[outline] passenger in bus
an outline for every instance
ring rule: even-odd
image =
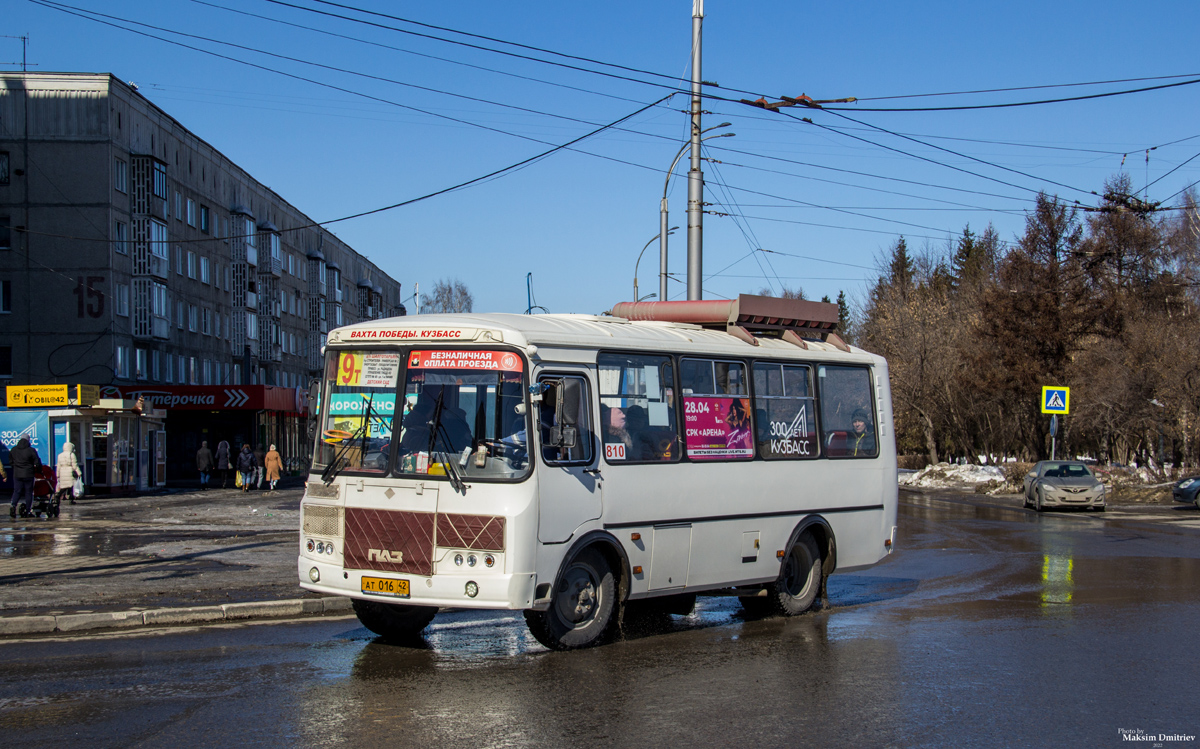
[[[638,405],[632,405],[625,410],[624,415],[628,459],[637,461],[661,460],[663,451],[658,438],[649,427],[649,421],[645,408]]]
[[[626,416],[622,409],[601,404],[601,422],[604,442],[608,444],[625,443],[627,451],[630,447],[629,436],[626,427]]]
[[[847,442],[848,454],[856,457],[873,455],[876,449],[875,432],[873,425],[870,425],[866,410],[860,408],[854,411],[851,418],[852,432],[848,437]]]

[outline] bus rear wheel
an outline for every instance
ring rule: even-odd
[[[564,570],[558,581],[548,609],[544,611],[528,610],[524,613],[529,630],[541,644],[553,650],[569,650],[589,647],[601,644],[609,639],[614,629],[615,594],[616,588],[613,571],[603,555],[593,549],[585,549],[573,558]]]
[[[375,634],[390,640],[408,640],[417,637],[432,621],[438,611],[437,607],[394,604],[358,599],[352,599],[353,608],[361,624]]]
[[[822,562],[818,545],[810,533],[803,532],[785,556],[779,579],[767,587],[765,597],[743,598],[743,605],[750,613],[770,613],[787,616],[795,616],[804,613],[812,608],[821,589],[823,578]]]

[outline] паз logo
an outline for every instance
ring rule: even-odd
[[[374,549],[368,549],[368,560],[375,562],[403,563],[403,553],[399,551],[395,551]]]

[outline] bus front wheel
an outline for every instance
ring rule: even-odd
[[[743,599],[743,606],[753,613],[772,613],[787,616],[799,615],[812,608],[820,591],[823,580],[822,561],[817,543],[809,532],[803,532],[785,556],[779,579],[767,587],[765,598],[759,597]]]
[[[524,613],[529,630],[540,643],[553,650],[571,650],[603,644],[613,632],[616,588],[613,571],[604,556],[594,549],[585,549],[573,558],[564,570],[557,583],[550,605],[546,611],[528,610]]]
[[[404,640],[413,639],[430,624],[437,612],[437,607],[394,604],[358,599],[352,599],[353,608],[361,624],[370,631],[386,639],[395,640]]]

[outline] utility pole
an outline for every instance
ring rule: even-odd
[[[691,138],[690,168],[688,177],[687,296],[688,301],[702,299],[702,258],[703,174],[701,170],[701,48],[703,16],[703,0],[693,0],[692,31],[692,63]]]
[[[419,283],[414,282],[414,300],[415,314],[419,315],[420,313]]]

